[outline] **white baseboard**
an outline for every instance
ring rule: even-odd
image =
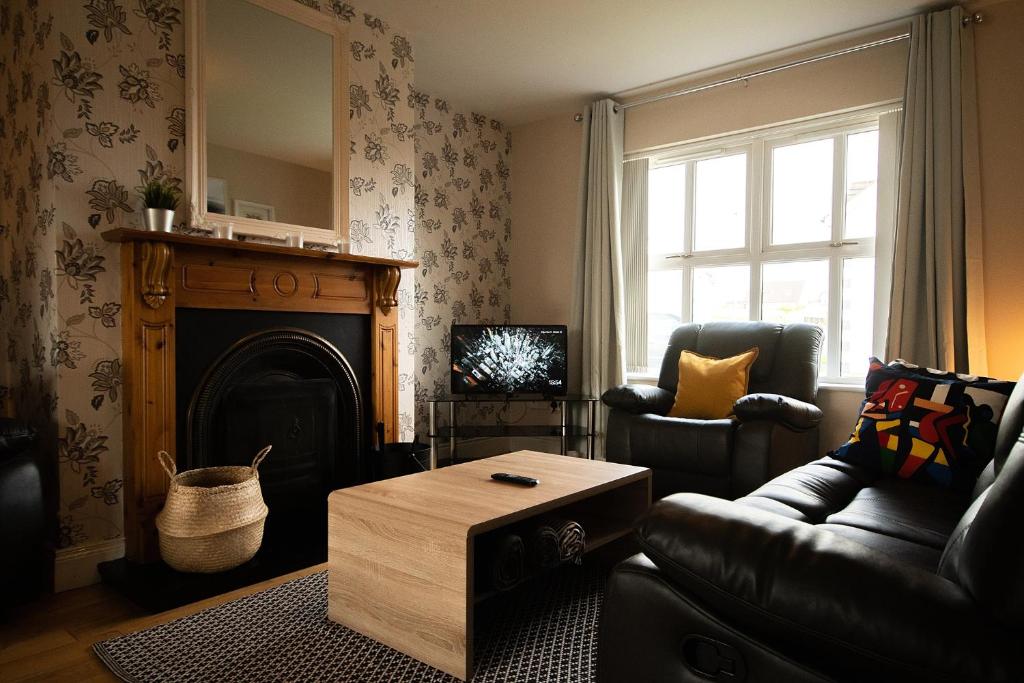
[[[98,583],[102,580],[97,569],[98,563],[122,558],[125,553],[125,539],[121,537],[57,550],[55,554],[54,591],[60,592]]]

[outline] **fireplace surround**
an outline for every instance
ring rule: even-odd
[[[103,233],[104,240],[121,243],[124,388],[124,485],[126,558],[138,563],[158,559],[154,520],[166,494],[166,480],[154,457],[160,449],[175,453],[180,465],[197,466],[203,454],[189,445],[187,416],[192,394],[184,385],[179,397],[178,380],[221,367],[226,374],[249,367],[250,375],[234,393],[236,401],[260,410],[260,399],[286,390],[309,411],[275,427],[298,444],[291,452],[303,451],[300,441],[326,419],[324,401],[340,408],[337,441],[355,445],[354,458],[334,458],[334,472],[321,463],[312,469],[323,468],[308,486],[356,483],[365,472],[369,425],[383,423],[385,440],[397,438],[398,348],[397,290],[403,268],[416,268],[416,262],[119,228]],[[178,349],[187,334],[207,341],[229,334],[229,322],[241,320],[247,329],[228,342],[228,346],[246,339],[261,350],[271,338],[282,348],[312,359],[306,369],[315,365],[333,369],[316,374],[294,367],[252,369],[244,355],[231,360],[221,348],[201,370],[189,369],[195,350]],[[330,331],[348,327],[365,331],[332,339]],[[329,446],[308,442],[306,450],[324,451]],[[243,421],[229,427],[246,435]],[[216,420],[218,408],[212,404],[205,407]],[[355,336],[359,340],[350,348],[345,348]],[[304,479],[297,470],[291,479]],[[178,361],[185,366],[179,376]]]

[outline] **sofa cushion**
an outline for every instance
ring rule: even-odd
[[[968,497],[958,492],[943,488],[922,486],[899,479],[874,479],[870,473],[852,464],[826,457],[782,474],[735,502],[808,523],[846,526],[927,547],[940,553],[970,502]],[[937,568],[939,557],[936,553],[931,570]]]
[[[658,469],[684,470],[695,474],[725,477],[730,474],[732,444],[734,425],[733,420],[696,420],[645,415],[636,417],[630,433],[631,464]]]
[[[848,442],[832,453],[835,458],[857,463],[880,474],[969,491],[985,466],[993,457],[997,427],[1013,383],[927,370],[898,361],[887,365],[873,357],[866,381],[866,399],[862,404],[860,417]]]
[[[925,545],[941,551],[970,502],[968,497],[948,489],[922,486],[915,483],[897,479],[881,479],[876,484],[860,490],[844,508],[828,516],[825,521],[830,524],[846,525]]]
[[[829,515],[844,508],[871,479],[854,466],[827,457],[784,473],[768,482],[737,502],[775,512],[794,519],[811,523],[820,523]]]
[[[941,552],[933,547],[916,543],[891,536],[850,526],[831,524],[819,524],[816,528],[829,531],[883,553],[894,559],[910,564],[929,571],[935,571],[940,562]]]

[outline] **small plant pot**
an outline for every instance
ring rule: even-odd
[[[146,230],[153,231],[172,232],[174,214],[173,210],[164,209],[144,208],[144,223]]]

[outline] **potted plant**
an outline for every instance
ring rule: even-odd
[[[145,229],[152,231],[172,232],[173,218],[179,200],[179,192],[171,185],[155,179],[148,182],[140,193],[143,203]]]

